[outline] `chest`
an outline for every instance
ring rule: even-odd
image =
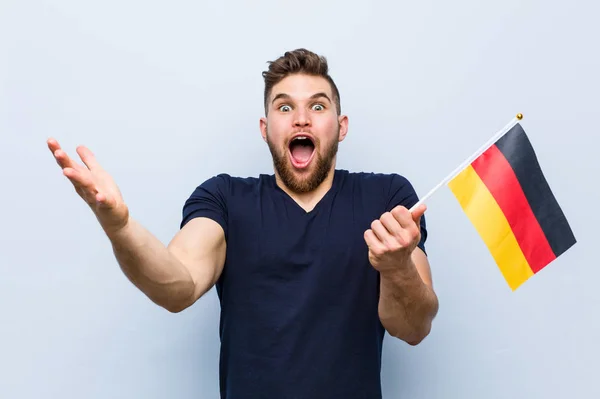
[[[364,239],[364,232],[375,218],[379,217],[381,210],[366,206],[358,199],[349,196],[326,198],[310,212],[305,211],[290,199],[281,196],[253,197],[256,202],[253,213],[230,210],[227,258],[224,273],[226,286],[238,292],[247,291],[249,296],[259,292],[274,292],[274,299],[286,292],[302,292],[308,295],[314,294],[325,295],[329,292],[337,292],[346,287],[351,289],[351,284],[367,284],[371,286],[376,283],[376,274],[368,262],[368,249]]]

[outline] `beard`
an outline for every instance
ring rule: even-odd
[[[295,171],[288,156],[288,146],[284,147],[280,152],[271,141],[267,131],[267,143],[273,159],[273,163],[275,170],[286,187],[293,192],[300,194],[309,192],[315,190],[327,177],[332,165],[338,150],[338,140],[335,140],[327,147],[322,155],[320,151],[321,147],[320,140],[315,138],[314,147],[315,154],[312,161],[310,161],[315,164],[310,166],[310,171],[302,172],[300,177]]]

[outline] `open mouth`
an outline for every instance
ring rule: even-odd
[[[291,160],[293,164],[296,168],[303,168],[307,166],[311,161],[315,151],[315,146],[311,138],[307,136],[298,135],[290,142],[289,147],[290,152]]]

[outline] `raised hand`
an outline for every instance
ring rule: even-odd
[[[78,163],[66,154],[55,139],[49,139],[47,143],[49,148],[58,164],[62,169],[64,175],[70,180],[79,196],[90,206],[104,230],[108,234],[114,233],[126,226],[129,220],[129,212],[118,187],[111,177],[100,165],[90,150],[83,146],[79,146],[76,150],[84,165]]]
[[[368,246],[370,262],[375,269],[383,273],[390,271],[396,271],[407,265],[413,251],[420,240],[420,220],[426,209],[426,205],[422,204],[411,213],[407,208],[401,206],[397,206],[390,212],[384,213],[381,218],[372,222],[371,229],[366,230],[364,234],[364,238]]]

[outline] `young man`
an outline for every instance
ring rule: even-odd
[[[381,398],[380,373],[382,343],[385,332],[415,346],[427,336],[438,308],[425,249],[425,205],[409,211],[418,199],[408,179],[396,174],[353,173],[335,168],[338,145],[347,135],[348,118],[341,114],[339,91],[329,74],[326,59],[301,48],[276,59],[263,74],[265,117],[260,119],[260,131],[272,154],[275,174],[242,179],[221,173],[198,186],[184,205],[181,229],[167,247],[131,217],[117,186],[85,146],[76,149],[85,166],[75,163],[52,138],[47,144],[79,195],[87,202],[113,245],[115,255],[125,275],[155,303],[174,313],[188,308],[215,285],[221,304],[220,390],[222,398],[345,398]]]

